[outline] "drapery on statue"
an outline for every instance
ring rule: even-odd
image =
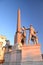
[[[33,27],[34,26],[30,25],[29,32],[29,36],[28,43],[30,43],[30,40],[37,44],[38,42],[38,38],[36,34],[37,33]]]

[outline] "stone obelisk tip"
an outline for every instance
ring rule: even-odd
[[[17,16],[17,43],[19,44],[21,41],[21,32],[20,34],[21,30],[21,25],[20,14],[20,9],[18,9]]]

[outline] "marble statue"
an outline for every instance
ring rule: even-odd
[[[36,43],[38,43],[38,38],[36,34],[37,33],[33,27],[34,26],[30,25],[29,32],[29,37],[28,42],[29,44],[31,39],[34,43],[38,44]]]
[[[0,39],[0,64],[4,62],[5,58],[4,59],[5,53],[6,48],[5,47],[6,43],[5,38],[4,40],[1,36]]]

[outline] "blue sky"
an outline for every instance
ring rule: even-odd
[[[8,38],[6,39],[9,39],[12,45],[14,44],[14,36],[16,31],[17,17],[17,12],[18,8],[20,8],[21,14],[21,21],[22,27],[24,24],[25,27],[29,27],[30,24],[32,24],[36,30],[37,32],[38,30],[38,35],[37,33],[39,40],[40,45],[41,43],[41,50],[43,54],[43,0],[0,0],[0,34],[4,35]]]

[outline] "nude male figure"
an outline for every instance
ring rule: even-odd
[[[33,27],[34,26],[30,25],[29,32],[29,37],[28,42],[29,44],[31,39],[34,43],[35,41],[37,45],[38,41],[38,38],[36,34],[37,33]]]
[[[26,43],[26,29],[23,25],[22,30],[22,42],[23,44]]]

